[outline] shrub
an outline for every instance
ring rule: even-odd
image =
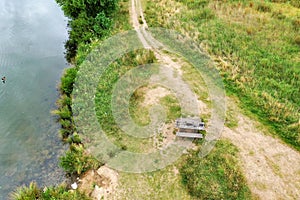
[[[72,174],[77,174],[79,175],[84,172],[90,169],[99,167],[99,165],[101,165],[96,159],[91,156],[86,154],[82,145],[72,144],[71,143],[70,150],[66,151],[66,155],[61,157],[60,160],[60,165],[67,173]]]
[[[60,98],[57,102],[57,106],[60,107],[67,106],[71,106],[71,102],[72,102],[71,98],[64,94],[60,96]]]
[[[107,36],[109,33],[110,28],[112,25],[112,20],[107,17],[103,11],[99,13],[98,13],[95,19],[95,22],[93,26],[93,29],[96,35],[101,38],[102,37]]]
[[[36,183],[32,182],[33,183],[30,183],[29,187],[21,187],[16,190],[16,191],[11,194],[11,199],[18,200],[23,200],[36,199],[40,196],[41,192],[39,188],[38,188]]]
[[[70,111],[68,106],[64,106],[55,111],[53,112],[56,114],[62,119],[71,119],[72,115],[71,111]]]
[[[85,195],[77,190],[71,192],[68,190],[66,185],[60,185],[56,187],[51,187],[42,189],[38,187],[36,183],[32,182],[28,187],[24,186],[19,188],[14,192],[10,195],[10,198],[14,200],[33,200],[37,199],[42,200],[88,200],[91,199]]]
[[[75,67],[71,68],[70,68],[65,71],[65,75],[61,78],[61,84],[60,88],[62,92],[68,96],[70,96],[73,90],[73,85],[75,81],[75,77],[76,79],[78,69]]]
[[[70,30],[69,33],[69,40],[65,43],[66,53],[66,58],[68,62],[72,62],[75,57],[77,53],[78,46],[83,43],[85,44],[90,43],[93,38],[102,38],[107,35],[112,24],[111,18],[118,7],[118,0],[62,0],[56,0],[63,10],[65,15],[70,18],[69,25]]]

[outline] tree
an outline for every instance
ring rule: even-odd
[[[66,54],[66,58],[69,62],[76,56],[78,45],[81,43],[90,43],[91,39],[95,37],[102,38],[108,34],[110,29],[112,25],[112,15],[116,10],[118,6],[118,0],[56,0],[61,7],[64,12],[65,16],[69,17],[69,29],[70,27],[69,36],[69,40],[66,42],[65,47],[67,51]]]

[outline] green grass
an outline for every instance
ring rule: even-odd
[[[153,141],[150,139],[141,139],[128,136],[119,129],[114,120],[111,112],[110,104],[112,96],[112,92],[113,86],[119,79],[123,75],[128,71],[141,64],[152,63],[155,61],[153,52],[145,50],[141,50],[123,56],[110,65],[102,77],[99,83],[98,92],[96,95],[96,111],[99,122],[111,141],[129,151],[138,152],[146,151],[153,148]],[[169,166],[161,171],[140,174],[136,174],[120,172],[117,191],[114,193],[112,198],[119,199],[190,199],[189,195],[180,182],[180,178],[179,174],[174,174],[173,166]],[[129,110],[134,122],[140,125],[146,125],[150,123],[149,108],[151,105],[143,105],[145,92],[158,86],[147,85],[136,90],[131,97]],[[173,95],[168,95],[160,99],[160,104],[166,109],[168,120],[174,120],[180,113],[179,103]]]
[[[153,172],[138,174],[134,174],[121,172],[119,175],[118,191],[111,197],[117,199],[122,199],[126,198],[131,199],[170,199],[174,200],[179,199],[235,199],[252,199],[252,195],[242,174],[238,161],[238,153],[237,148],[228,141],[224,140],[220,140],[213,151],[206,158],[200,158],[196,151],[190,151],[189,154],[183,156],[174,163],[161,170]]]
[[[201,158],[198,156],[197,152],[193,152],[193,153],[187,156],[180,169],[180,173],[182,177],[182,181],[191,195],[199,199],[251,199],[251,193],[242,174],[238,164],[237,154],[238,152],[237,148],[229,142],[225,140],[219,140],[214,149],[208,156]]]
[[[166,123],[170,123],[175,121],[175,120],[181,116],[181,107],[175,95],[166,95],[165,97],[161,98],[160,103],[167,111],[166,115]]]
[[[118,12],[114,13],[114,17],[113,15],[114,20],[114,24],[112,30],[112,34],[116,34],[125,31],[132,30],[132,27],[129,21],[129,9],[128,9],[130,2],[129,0],[120,0],[119,3],[119,8]]]
[[[118,189],[115,194],[114,193],[112,199],[146,199],[157,200],[161,199],[168,200],[191,200],[193,199],[181,183],[181,178],[177,167],[179,163],[183,160],[181,159],[175,164],[167,167],[161,170],[153,172],[138,174],[133,174],[120,172],[119,176],[119,180]]]
[[[191,37],[197,42],[202,44],[215,61],[224,81],[228,94],[239,96],[242,107],[254,114],[259,120],[268,126],[287,143],[300,150],[300,126],[299,122],[300,86],[300,61],[299,57],[300,11],[297,1],[279,4],[270,2],[252,1],[229,1],[225,2],[209,1],[166,0],[162,1],[147,1],[147,9],[145,9],[145,16],[149,26],[162,26],[166,28],[174,29]]]
[[[127,72],[137,66],[147,64],[153,63],[155,59],[154,55],[152,51],[144,50],[137,50],[137,51],[129,53],[125,55],[118,59],[107,68],[103,74],[101,79],[99,82],[95,99],[96,109],[96,113],[99,122],[103,130],[110,139],[123,149],[127,149],[131,151],[138,151],[141,149],[143,149],[139,147],[144,145],[145,149],[152,147],[148,140],[127,136],[118,126],[114,119],[111,107],[112,94],[114,86],[119,79]],[[148,115],[147,111],[143,111],[143,117],[138,118],[142,120],[137,120],[138,124],[148,124]],[[132,101],[130,110],[134,110],[131,108],[136,108],[136,102]],[[145,78],[149,77],[153,73],[149,71],[149,73],[145,74]],[[134,92],[133,90],[128,92]]]

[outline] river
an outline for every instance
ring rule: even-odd
[[[40,186],[56,184],[64,180],[64,173],[58,166],[58,157],[64,152],[67,147],[63,145],[59,138],[58,133],[59,126],[49,112],[55,108],[55,102],[58,96],[57,87],[63,69],[67,66],[64,56],[64,42],[67,38],[67,20],[63,15],[61,10],[54,0],[0,0],[0,77],[6,76],[6,83],[0,82],[0,199],[7,199],[8,194],[18,186],[27,184],[31,181],[37,182]]]

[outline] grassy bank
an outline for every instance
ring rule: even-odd
[[[298,1],[280,1],[276,3],[269,1],[207,1],[165,0],[161,1],[156,0],[152,1],[144,1],[146,17],[149,26],[158,26],[173,29],[189,36],[204,47],[214,60],[223,77],[228,94],[239,96],[242,107],[254,114],[261,121],[269,126],[277,136],[300,151],[300,126],[299,122],[300,84],[300,62],[299,57],[300,45],[299,41],[300,29],[300,11]]]
[[[61,79],[60,92],[61,90],[61,96],[57,103],[58,105],[58,110],[54,111],[55,114],[59,116],[59,121],[61,125],[60,135],[62,139],[66,142],[70,144],[70,149],[65,156],[61,157],[61,165],[67,173],[72,174],[77,174],[79,175],[89,169],[99,167],[102,163],[86,153],[80,138],[76,131],[76,127],[74,125],[71,106],[72,102],[72,96],[73,86],[77,73],[81,65],[90,52],[94,47],[99,45],[101,41],[107,36],[115,33],[127,30],[130,28],[129,21],[128,5],[128,1],[124,0],[118,2],[118,7],[117,11],[111,13],[111,19],[112,23],[106,35],[101,36],[94,35],[93,39],[87,42],[83,41],[78,44],[74,59],[72,57],[73,63],[73,67],[66,70],[64,75]]]

